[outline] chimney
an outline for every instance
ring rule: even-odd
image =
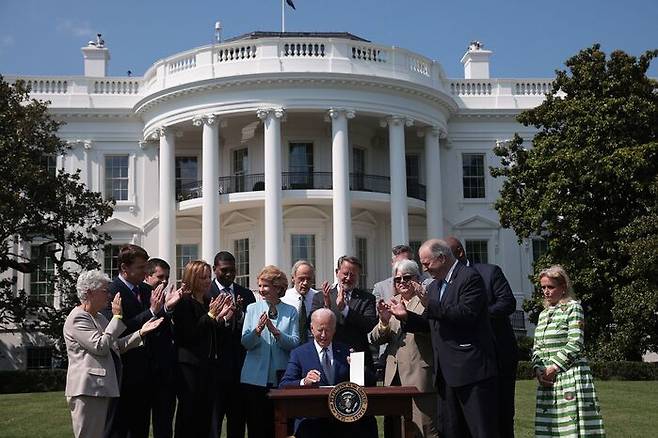
[[[493,51],[485,50],[482,43],[478,41],[472,41],[469,45],[468,50],[461,59],[461,63],[464,64],[464,79],[490,79],[489,68],[489,59]]]
[[[97,38],[96,41],[89,41],[88,45],[81,49],[83,54],[84,62],[84,75],[88,77],[103,77],[107,76],[107,67],[110,56],[109,49],[105,48],[104,41],[101,37],[101,34],[97,34]]]

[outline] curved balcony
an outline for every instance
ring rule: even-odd
[[[332,172],[282,172],[282,190],[332,190]],[[228,176],[219,178],[219,195],[232,193],[265,191],[264,173],[252,174]],[[390,178],[386,176],[351,173],[350,178],[350,190],[355,191],[382,193],[390,193]],[[177,193],[177,201],[183,201],[202,197],[202,187],[201,180],[181,186]],[[426,186],[408,179],[407,184],[407,196],[422,201],[426,201]]]

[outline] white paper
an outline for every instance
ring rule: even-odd
[[[352,352],[350,355],[350,382],[357,384],[361,386],[365,386],[364,374],[365,354],[364,352]]]

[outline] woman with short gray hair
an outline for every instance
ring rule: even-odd
[[[396,318],[391,318],[390,306],[391,302],[386,303],[382,299],[378,304],[379,322],[370,333],[370,339],[374,345],[388,344],[385,351],[386,363],[384,381],[385,386],[415,386],[424,393],[413,400],[412,420],[415,426],[414,437],[438,437],[436,418],[437,408],[437,398],[434,387],[433,374],[434,363],[431,342],[429,333],[408,333],[401,330],[400,323]],[[396,262],[393,268],[393,277],[394,293],[406,306],[407,311],[423,315],[424,307],[419,297],[422,291],[420,269],[415,261],[406,259]],[[402,432],[393,430],[394,424],[387,416],[384,423],[385,436],[395,436]]]
[[[140,330],[122,338],[117,338],[126,328],[122,321],[120,294],[116,295],[112,302],[112,318],[111,323],[99,312],[107,307],[109,299],[108,291],[109,277],[101,271],[94,270],[83,272],[79,275],[76,285],[77,293],[81,303],[72,310],[66,319],[63,331],[67,351],[68,363],[67,380],[65,393],[71,413],[74,436],[79,437],[99,437],[103,434],[110,398],[119,396],[119,378],[121,371],[120,354],[141,344],[142,337],[160,325],[162,318],[146,322]]]

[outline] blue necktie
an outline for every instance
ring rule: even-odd
[[[322,368],[325,373],[326,379],[329,385],[334,385],[334,379],[333,366],[332,368],[327,346],[321,350],[322,356]]]
[[[445,291],[447,287],[447,283],[445,279],[443,280],[442,281],[440,291],[440,301],[441,301]]]

